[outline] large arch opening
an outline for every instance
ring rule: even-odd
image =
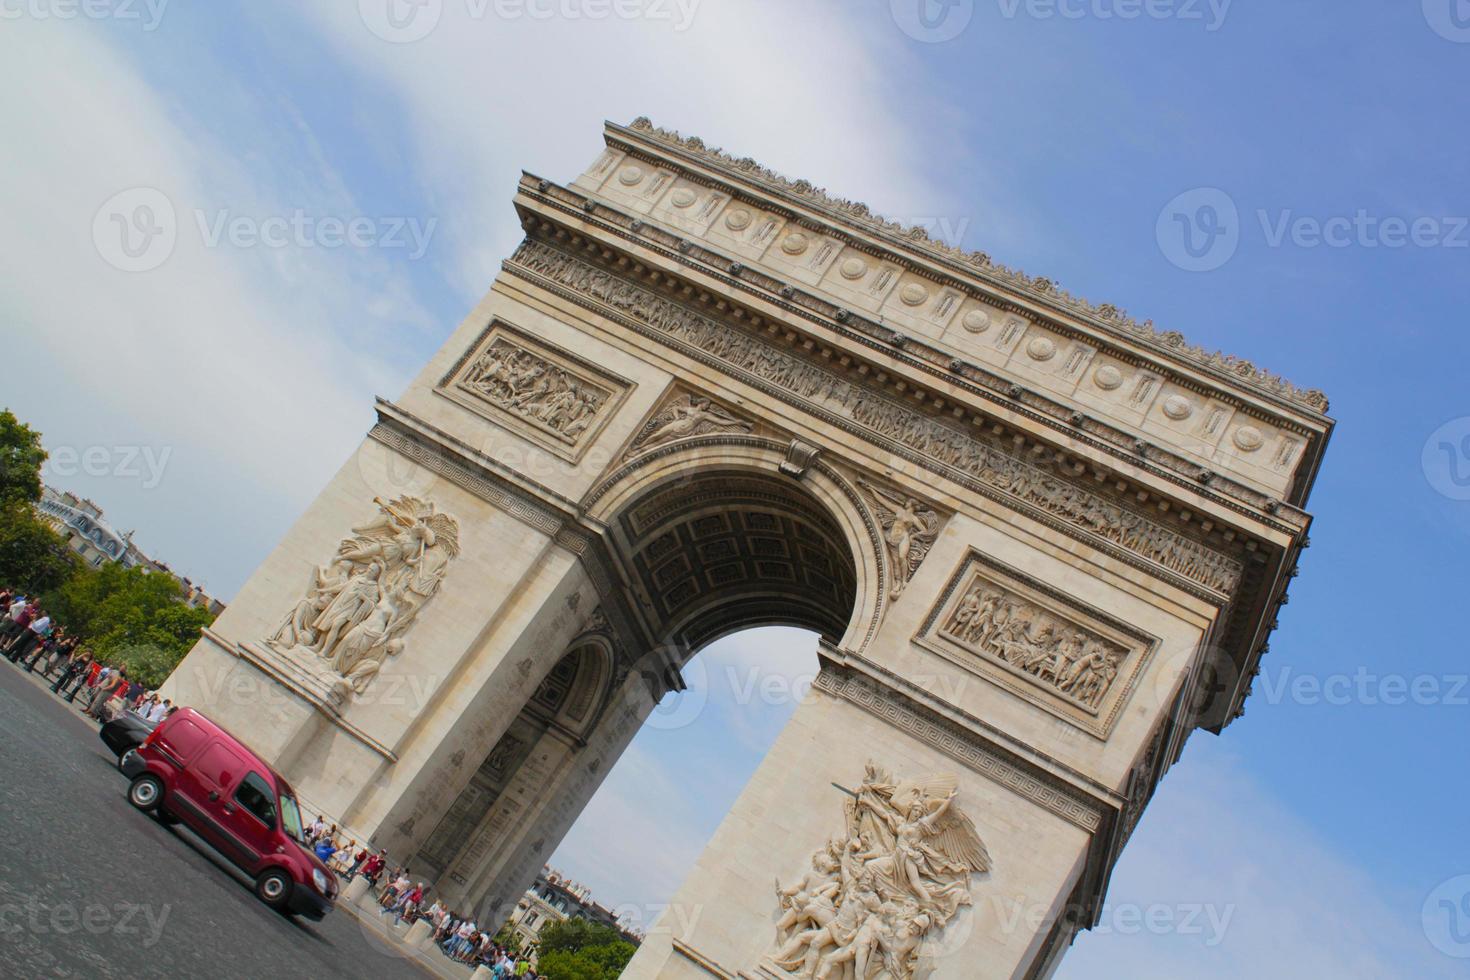
[[[870,634],[882,598],[881,544],[857,496],[835,470],[825,467],[783,473],[784,446],[749,438],[739,445],[685,445],[627,466],[592,496],[623,606],[636,618],[640,641],[605,621],[591,622],[572,640],[419,847],[414,862],[490,919],[515,918],[523,891],[571,831],[572,851],[587,837],[625,855],[668,836],[671,801],[652,791],[651,780],[667,787],[691,767],[699,769],[700,812],[683,822],[684,848],[659,857],[666,874],[645,889],[599,887],[602,902],[632,905],[634,924],[646,926],[655,898],[670,896],[816,676],[818,638],[834,646],[861,645]],[[613,821],[626,840],[613,842],[606,802],[636,801],[638,811]],[[667,873],[671,859],[679,861],[678,874]],[[618,763],[629,750],[637,762]],[[580,861],[563,870],[576,877]]]
[[[862,591],[877,576],[857,555],[878,555],[857,502],[830,470],[813,481],[781,473],[775,465],[686,469],[673,461],[642,481],[608,517],[610,544],[622,567],[625,586],[680,674],[680,685],[665,693],[547,861],[563,879],[589,888],[591,897],[633,929],[646,928],[669,901],[816,676],[818,640],[837,645],[846,637],[864,635]],[[519,900],[511,922],[535,924],[541,905],[530,895]]]

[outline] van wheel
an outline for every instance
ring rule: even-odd
[[[280,869],[271,869],[262,873],[256,880],[255,891],[258,898],[267,905],[281,911],[290,895],[291,887],[291,879]]]
[[[157,777],[147,774],[141,774],[131,782],[128,793],[128,800],[137,809],[144,812],[154,811],[163,795],[163,785]]]

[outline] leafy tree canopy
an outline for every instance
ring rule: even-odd
[[[609,926],[574,917],[565,921],[551,924],[540,933],[538,940],[537,972],[551,980],[616,980],[636,951],[636,947],[625,940],[617,930]]]
[[[41,434],[20,421],[10,410],[0,410],[0,505],[15,502],[35,503],[41,496],[41,467],[48,455],[41,444]]]

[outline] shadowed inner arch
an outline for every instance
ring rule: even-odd
[[[660,636],[692,653],[729,633],[756,626],[787,625],[810,629],[835,643],[842,637],[855,610],[858,576],[851,548],[831,512],[797,481],[785,476],[737,472],[716,472],[681,478],[652,489],[622,513],[613,526],[634,591]]]

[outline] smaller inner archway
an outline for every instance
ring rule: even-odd
[[[776,474],[719,471],[675,478],[646,492],[639,501],[625,509],[613,527],[617,552],[623,557],[629,584],[660,638],[690,655],[728,633],[757,626],[780,625],[805,627],[836,643],[848,629],[857,598],[857,570],[851,547],[834,516],[794,479]]]

